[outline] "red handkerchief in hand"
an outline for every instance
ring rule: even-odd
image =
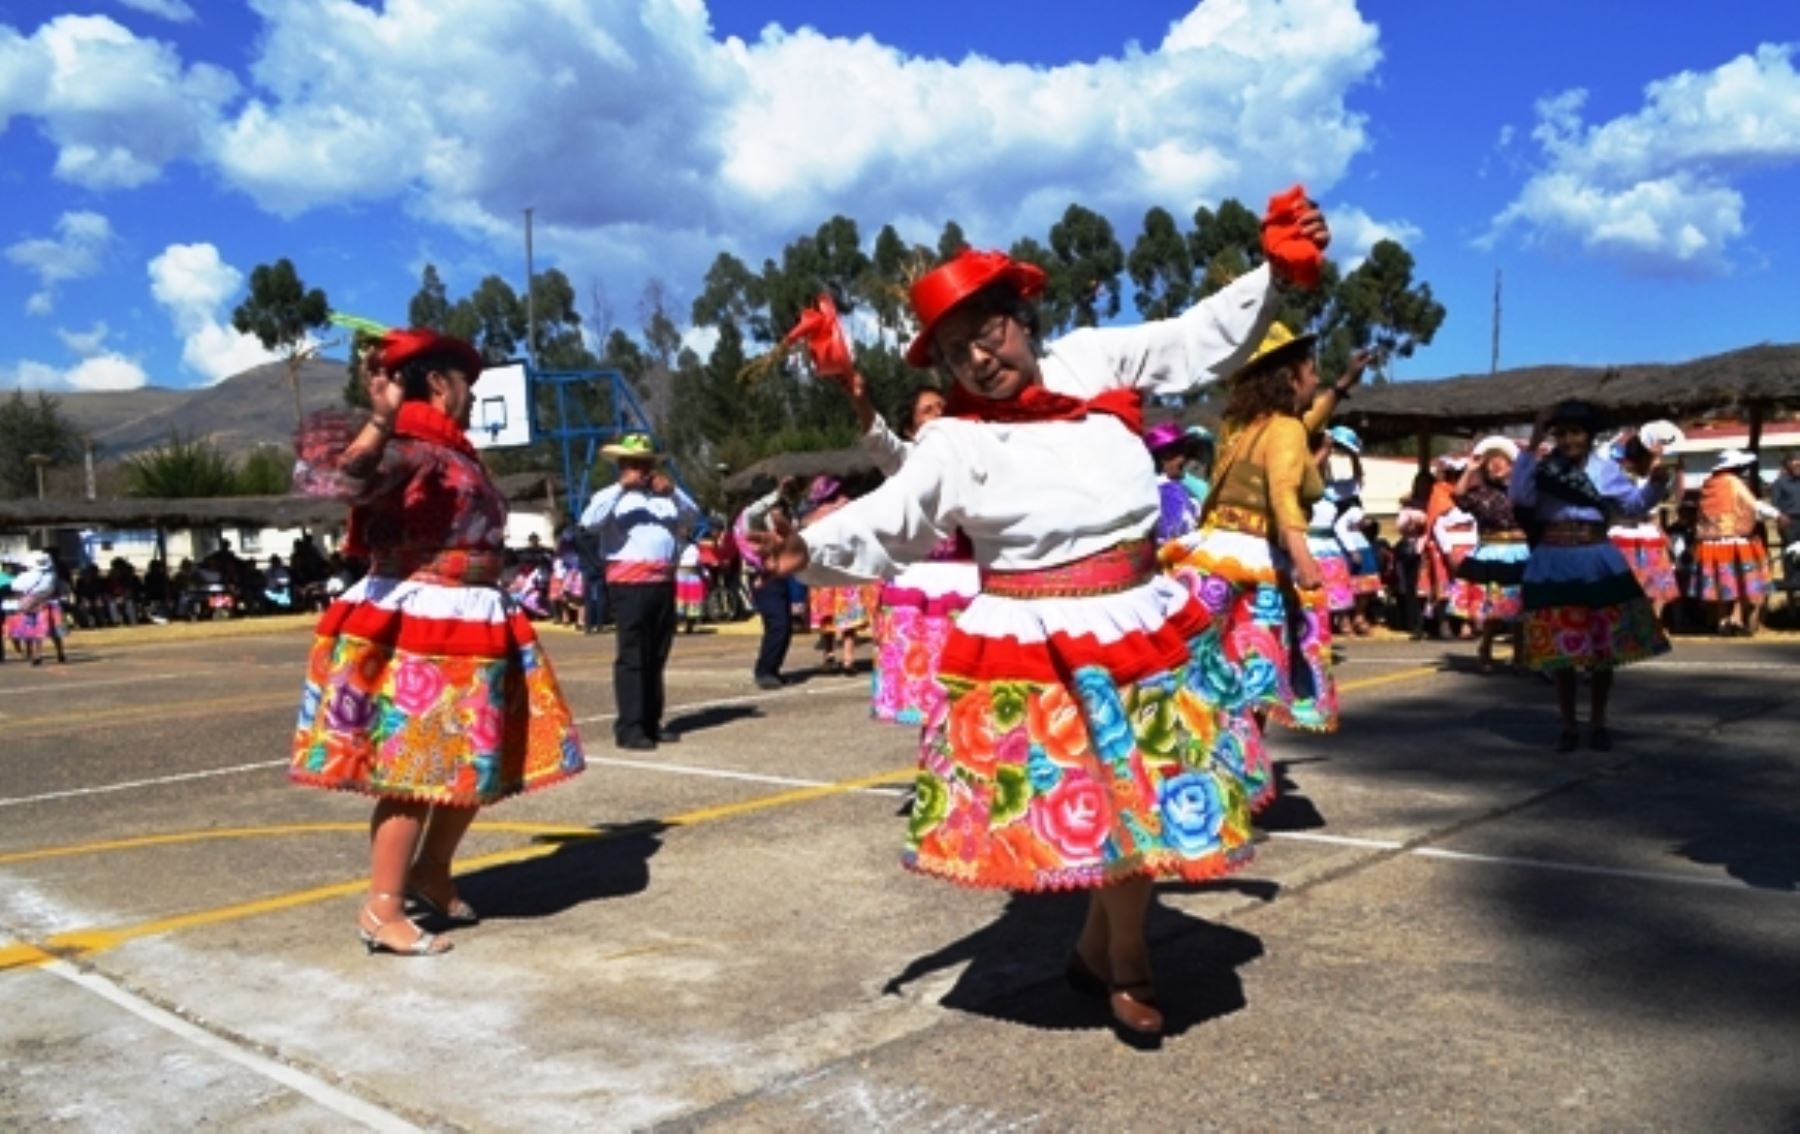
[[[846,377],[854,371],[854,365],[848,342],[841,325],[835,305],[829,294],[822,293],[814,306],[803,311],[799,319],[783,340],[786,344],[801,343],[809,352],[816,374],[826,378]]]
[[[1286,191],[1271,197],[1262,224],[1262,246],[1266,258],[1279,278],[1308,289],[1316,287],[1319,281],[1323,253],[1319,245],[1301,231],[1300,218],[1309,201],[1303,186],[1295,185]]]

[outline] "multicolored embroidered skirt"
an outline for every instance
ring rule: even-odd
[[[1652,658],[1671,649],[1651,606],[1617,548],[1605,541],[1576,546],[1541,543],[1531,551],[1523,582],[1525,665],[1535,670],[1607,670]]]
[[[1288,564],[1265,537],[1222,528],[1206,528],[1190,538],[1165,545],[1160,556],[1170,574],[1185,585],[1211,615],[1224,658],[1240,675],[1224,705],[1233,712],[1263,712],[1278,723],[1308,731],[1334,731],[1338,722],[1338,696],[1331,668],[1330,610],[1324,590],[1300,591],[1287,582]]]
[[[15,611],[7,614],[0,632],[8,639],[15,641],[41,641],[64,637],[64,623],[60,603],[51,601],[31,611]]]
[[[567,704],[528,620],[492,586],[463,586],[371,575],[352,587],[321,616],[310,658],[295,735],[289,779],[302,785],[455,806],[483,805],[558,782],[584,770],[583,749]]]
[[[879,605],[880,584],[869,584],[858,586],[814,586],[807,588],[811,628],[816,632],[829,634],[863,632],[871,627],[874,613]]]
[[[1381,589],[1379,558],[1372,544],[1359,532],[1354,532],[1351,536],[1339,542],[1350,570],[1353,593],[1357,595],[1373,595],[1379,593]]]
[[[1680,597],[1674,565],[1666,536],[1658,535],[1653,538],[1610,534],[1610,542],[1619,549],[1631,571],[1648,598],[1655,602],[1670,602]]]
[[[706,598],[706,589],[704,579],[698,571],[678,569],[676,574],[675,589],[676,617],[680,621],[699,622],[703,615]]]
[[[1356,605],[1350,563],[1333,533],[1308,531],[1307,538],[1309,550],[1319,567],[1323,580],[1323,589],[1329,610],[1334,613],[1351,611]]]
[[[1531,552],[1527,543],[1521,538],[1514,541],[1481,543],[1457,568],[1449,608],[1452,615],[1480,624],[1519,622],[1523,616],[1522,582]]]
[[[1739,537],[1723,539],[1703,539],[1697,545],[1694,570],[1689,585],[1691,596],[1702,601],[1759,604],[1767,597],[1770,587],[1770,568],[1767,552],[1760,541]]]
[[[1137,875],[1202,880],[1232,871],[1250,861],[1252,801],[1271,798],[1275,785],[1256,728],[1218,705],[1218,684],[1236,679],[1208,628],[1205,612],[1171,579],[1153,577],[1114,593],[1076,598],[977,597],[952,628],[939,673],[947,696],[933,707],[922,734],[921,765],[904,862],[912,870],[972,886],[1031,891],[1094,888]]]
[[[979,585],[973,563],[926,563],[910,569],[882,589],[879,612],[875,624],[876,646],[872,679],[872,718],[916,727],[932,716],[947,695],[938,679],[939,660],[947,644],[954,619],[969,605]]]

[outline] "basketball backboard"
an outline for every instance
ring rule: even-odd
[[[477,449],[494,449],[529,445],[532,441],[528,378],[524,363],[515,362],[484,368],[472,392],[474,403],[468,437]]]

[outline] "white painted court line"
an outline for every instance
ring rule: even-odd
[[[47,693],[59,694],[94,688],[192,678],[196,676],[193,672],[152,674],[128,678],[115,678],[83,682],[58,682],[54,685],[36,686],[0,690],[0,696],[43,695]]]
[[[1512,867],[1653,882],[1659,882],[1763,893],[1785,893],[1792,897],[1800,895],[1790,891],[1766,891],[1734,878],[1630,869],[1511,856],[1481,854],[1427,846],[1408,849],[1403,842],[1324,834],[1315,832],[1269,832],[1266,836],[1269,840],[1313,843],[1382,851],[1402,851],[1404,856],[1447,862]]]
[[[789,777],[745,772],[716,768],[614,758],[587,756],[588,765],[595,765],[635,769],[679,775],[738,780],[784,786],[807,787],[832,786],[833,781]],[[889,787],[872,786],[854,789],[850,794],[905,795],[908,789],[897,785]]]
[[[234,766],[110,784],[78,789],[72,789],[24,797],[0,799],[0,808],[79,797],[105,794],[141,788],[268,769],[285,765],[290,762],[286,759],[251,763]]]
[[[98,973],[86,971],[57,959],[39,966],[39,970],[56,976],[213,1055],[240,1066],[305,1097],[321,1107],[369,1129],[390,1134],[421,1134],[422,1128],[393,1113],[357,1097],[314,1076],[227,1041],[130,992]]]
[[[1322,834],[1311,832],[1268,832],[1267,837],[1274,840],[1308,842],[1380,850],[1399,850],[1405,845],[1401,842]]]
[[[1800,897],[1800,891],[1782,891],[1755,887],[1738,879],[1608,867],[1509,856],[1489,855],[1427,847],[1422,847],[1406,852],[1412,856],[1435,860],[1542,870],[1635,880],[1735,890],[1756,893]]]
[[[60,791],[22,797],[0,798],[0,808],[12,807],[154,787],[194,780],[262,771],[287,765],[289,760],[278,759]],[[589,763],[642,767],[649,770],[671,771],[676,774],[700,775],[797,786],[826,786],[828,781],[784,778],[726,770],[619,760],[589,756]],[[791,696],[828,696],[836,692],[856,691],[866,696],[866,691],[847,686],[836,686],[815,690],[795,688],[668,706],[668,713],[672,715],[687,711],[770,700]],[[576,724],[599,723],[615,719],[616,712],[577,719]],[[896,794],[893,790],[867,788],[859,791],[876,794]]]

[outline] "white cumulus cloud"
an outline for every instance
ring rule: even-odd
[[[106,338],[111,334],[107,322],[99,321],[86,331],[73,331],[59,327],[56,331],[57,336],[67,349],[78,356],[85,358],[97,355],[104,351]]]
[[[168,311],[175,330],[183,339],[183,365],[214,383],[277,357],[253,337],[237,331],[229,323],[224,309],[242,287],[243,273],[223,261],[216,247],[209,243],[171,244],[147,264],[153,298]]]
[[[54,172],[60,179],[91,189],[130,188],[152,181],[171,160],[202,156],[225,104],[235,96],[238,84],[228,71],[205,63],[185,68],[174,46],[139,37],[107,17],[63,15],[46,22],[27,38],[8,26],[0,26],[0,128],[13,116],[34,117],[57,150]]]
[[[1382,220],[1373,217],[1357,206],[1336,205],[1325,209],[1332,232],[1331,256],[1346,271],[1354,268],[1364,260],[1375,243],[1390,239],[1406,246],[1415,246],[1423,240],[1423,231],[1416,225],[1402,219]]]
[[[1797,44],[1763,46],[1707,72],[1684,71],[1648,84],[1640,109],[1596,125],[1584,122],[1585,90],[1567,91],[1540,101],[1532,137],[1542,153],[1542,165],[1492,223],[1487,242],[1514,228],[1538,243],[1573,242],[1585,250],[1660,270],[1715,272],[1729,269],[1733,247],[1746,234],[1745,198],[1735,182],[1755,170],[1800,164],[1800,77],[1792,61]]]
[[[1183,212],[1232,194],[1254,202],[1297,180],[1325,192],[1367,144],[1363,119],[1345,100],[1380,62],[1377,29],[1358,14],[1353,0],[1210,0],[1173,25],[1160,43],[1056,66],[914,56],[867,36],[851,39],[771,26],[752,42],[714,36],[701,0],[561,0],[501,5],[479,0],[390,0],[379,8],[335,0],[252,0],[266,27],[250,72],[255,91],[221,125],[213,156],[226,180],[282,216],[345,202],[399,198],[419,216],[510,249],[517,244],[521,208],[535,206],[542,246],[572,266],[605,265],[622,293],[649,274],[695,279],[722,244],[760,255],[840,211],[870,229],[891,219],[913,240],[928,241],[951,216],[979,243],[1042,235],[1072,200],[1100,210],[1129,232],[1153,203]]]
[[[63,213],[55,224],[55,236],[22,240],[5,248],[6,259],[38,275],[39,289],[27,300],[27,312],[34,315],[48,315],[54,308],[55,289],[60,283],[92,276],[100,270],[115,237],[108,218],[96,212],[80,210]]]
[[[0,389],[12,388],[77,391],[123,390],[139,388],[147,384],[147,374],[136,361],[114,352],[108,352],[83,359],[72,367],[62,368],[32,360],[21,361],[9,367],[0,367]]]
[[[190,22],[196,19],[196,11],[184,0],[117,0],[121,5],[127,8],[175,22]]]

